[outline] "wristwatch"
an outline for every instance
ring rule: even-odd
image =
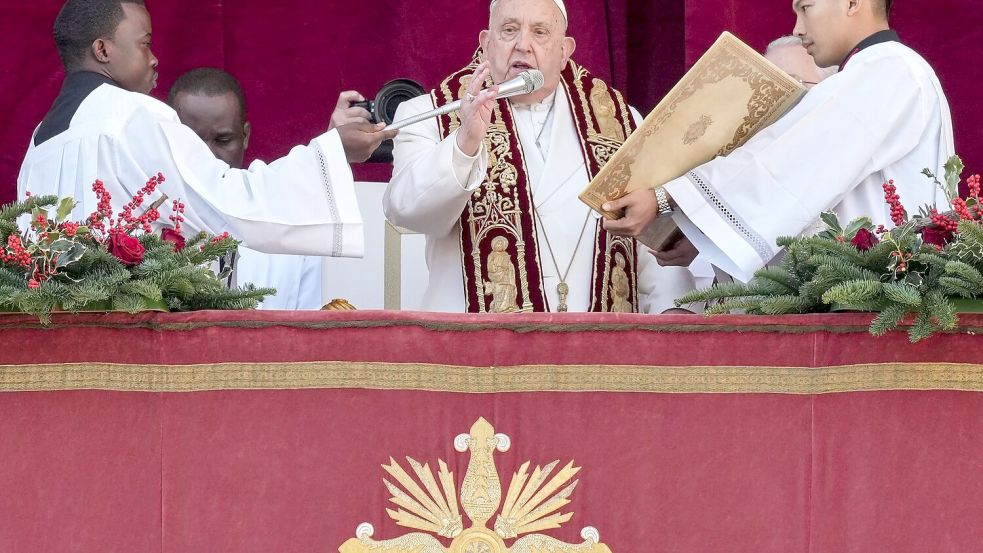
[[[658,214],[659,217],[666,217],[672,215],[673,211],[669,203],[667,191],[665,191],[663,187],[654,188],[654,191],[658,204],[659,209]]]

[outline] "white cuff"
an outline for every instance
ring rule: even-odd
[[[448,140],[452,140],[452,165],[453,171],[456,181],[463,190],[469,191],[473,191],[483,182],[485,173],[487,172],[487,162],[488,156],[483,141],[481,144],[477,153],[473,156],[469,156],[462,151],[457,143],[456,137],[457,131],[448,136]]]
[[[315,138],[314,142],[323,156],[324,165],[321,169],[328,177],[325,193],[328,199],[329,213],[334,224],[334,238],[332,246],[332,256],[349,257],[363,257],[365,247],[364,230],[354,185],[353,175],[337,130],[332,130]],[[323,160],[319,158],[319,163]]]
[[[747,282],[764,263],[753,247],[722,218],[685,176],[676,179],[664,185],[678,208],[673,218],[680,229],[709,263],[722,269],[739,280]],[[726,249],[720,246],[726,244]]]

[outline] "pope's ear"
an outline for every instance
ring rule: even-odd
[[[489,30],[482,30],[479,34],[479,45],[483,53],[487,52],[488,41],[490,36]]]
[[[249,142],[251,134],[251,125],[248,121],[244,123],[243,129],[244,135],[243,146],[243,150],[247,150],[249,146]]]
[[[563,39],[563,46],[562,46],[565,59],[566,62],[571,58],[576,48],[576,40],[572,37],[568,36]]]

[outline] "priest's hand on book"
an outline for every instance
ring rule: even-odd
[[[645,230],[659,215],[659,203],[653,189],[643,188],[630,193],[618,199],[607,202],[601,208],[607,212],[623,212],[622,218],[614,220],[605,219],[603,224],[605,229],[613,234],[635,238],[642,236]],[[667,199],[672,203],[671,199],[667,194]]]
[[[477,67],[468,84],[467,90],[461,99],[461,108],[459,113],[461,124],[456,135],[457,146],[465,155],[473,157],[478,154],[480,148],[486,132],[491,122],[491,118],[496,102],[496,95],[498,88],[494,86],[486,90],[481,90],[490,74],[489,62],[482,62]]]
[[[399,132],[395,130],[384,130],[385,123],[374,124],[366,123],[351,123],[337,128],[348,162],[362,162],[369,158],[382,142],[394,138]]]

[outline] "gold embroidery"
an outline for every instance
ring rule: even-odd
[[[625,269],[626,265],[626,260],[622,252],[615,253],[615,265],[612,269],[611,274],[611,281],[613,297],[613,304],[611,310],[613,312],[630,313],[634,311],[630,298],[630,282]]]
[[[599,134],[619,143],[625,142],[625,132],[616,119],[616,108],[614,102],[611,98],[606,83],[596,77],[593,81],[593,87],[590,96],[590,102],[597,120]]]
[[[710,116],[702,115],[699,120],[698,120],[692,124],[684,135],[682,140],[685,145],[690,145],[698,141],[702,137],[704,136],[709,128],[714,122]]]
[[[333,361],[329,362],[206,364],[200,365],[131,365],[98,363],[0,366],[0,392],[22,392],[76,390],[107,390],[129,392],[192,392],[218,390],[285,389],[346,389],[419,390],[461,393],[546,392],[729,393],[819,394],[887,390],[939,390],[983,392],[983,364],[895,363],[836,366],[819,368],[785,367],[562,365],[525,365],[490,368],[432,364]]]
[[[495,451],[507,452],[512,442],[507,435],[495,433],[494,427],[482,417],[472,425],[469,434],[461,434],[454,439],[455,450],[461,453],[470,450],[470,458],[461,489],[461,505],[474,525],[464,531],[457,506],[453,475],[443,460],[438,460],[440,489],[429,465],[422,465],[411,458],[407,460],[423,487],[392,459],[384,469],[400,483],[401,488],[384,479],[385,485],[392,495],[391,501],[399,507],[398,511],[386,510],[397,525],[452,538],[451,546],[445,549],[437,539],[427,534],[413,533],[385,541],[372,540],[374,529],[370,523],[363,523],[356,529],[356,537],[345,542],[339,549],[340,553],[512,553],[612,553],[602,542],[596,529],[587,526],[581,533],[584,543],[569,544],[535,532],[558,528],[572,518],[573,513],[561,513],[579,481],[568,482],[581,470],[570,462],[553,476],[558,460],[543,467],[538,466],[529,474],[530,461],[525,462],[512,477],[504,503],[502,503],[502,489],[493,455]],[[501,503],[502,509],[491,531],[487,524]],[[512,547],[506,546],[504,539],[516,539]]]
[[[502,121],[500,110],[497,106],[493,118],[494,123],[489,127],[484,140],[486,149],[489,153],[489,172],[481,187],[474,194],[468,206],[470,212],[469,229],[473,244],[471,254],[475,269],[474,280],[477,285],[479,299],[493,295],[487,288],[489,283],[484,278],[480,247],[482,240],[493,230],[502,230],[516,239],[517,260],[525,260],[526,243],[522,238],[522,210],[515,198],[520,191],[516,190],[518,172],[511,160],[509,133]],[[532,311],[525,263],[518,264],[523,302],[521,306],[516,305],[516,310],[525,312]],[[483,301],[479,301],[480,312],[488,312]],[[501,184],[501,195],[497,189],[496,183]]]
[[[491,313],[502,313],[513,312],[519,309],[516,302],[517,296],[517,290],[515,282],[516,270],[508,251],[509,241],[503,236],[497,236],[492,241],[492,252],[488,255],[486,267],[489,279],[484,284],[485,288],[484,296],[492,296]]]

